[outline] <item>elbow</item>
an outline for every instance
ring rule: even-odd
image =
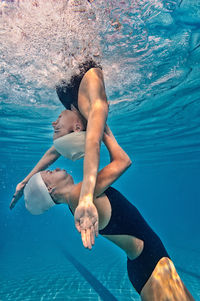
[[[59,158],[61,156],[59,152],[56,150],[54,146],[52,146],[47,152],[46,154],[48,155],[49,159],[55,160]]]
[[[129,168],[132,164],[132,163],[131,159],[127,156],[126,161],[126,167]]]
[[[130,158],[127,154],[124,154],[123,159],[122,157],[123,165],[124,165],[126,169],[130,167],[132,164],[132,162]]]
[[[132,164],[132,162],[128,156],[124,157],[119,160],[118,161],[118,168],[120,167],[121,170],[124,171],[128,169]]]

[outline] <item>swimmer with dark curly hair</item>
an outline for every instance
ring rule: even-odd
[[[147,223],[135,206],[131,203],[118,191],[111,186],[113,182],[117,180],[131,164],[131,160],[122,148],[120,147],[107,125],[106,130],[103,135],[103,141],[109,151],[110,157],[110,163],[101,170],[97,176],[97,180],[94,192],[94,204],[98,213],[99,223],[99,233],[119,247],[127,253],[127,266],[128,276],[133,286],[140,295],[143,301],[190,301],[194,300],[180,278],[163,244],[160,239]],[[53,159],[62,155],[69,158],[84,156],[85,130],[84,123],[78,111],[74,110],[65,110],[53,124],[54,130],[54,143],[49,154],[46,154],[29,175],[29,179],[24,190],[25,205],[31,214],[41,214],[57,204],[67,204],[73,215],[79,203],[79,197],[81,192],[82,182],[75,184],[71,175],[64,170],[58,168],[53,171],[47,170],[39,172],[37,171],[44,169],[44,162],[50,163],[51,153],[53,153]],[[94,233],[90,231],[86,231],[77,225],[77,227],[81,234],[84,247],[91,249],[94,242]],[[72,143],[69,145],[69,138]]]

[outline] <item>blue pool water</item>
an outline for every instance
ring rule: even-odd
[[[97,240],[91,253],[82,247],[79,235],[75,229],[72,216],[66,207],[60,206],[53,208],[42,216],[32,216],[25,210],[23,197],[13,211],[9,211],[9,205],[16,186],[27,174],[45,151],[52,143],[52,130],[51,123],[63,109],[55,93],[55,82],[63,76],[70,77],[70,71],[66,70],[60,59],[59,46],[69,63],[69,49],[79,52],[84,35],[85,43],[92,40],[89,51],[95,55],[99,50],[105,77],[105,83],[110,106],[108,122],[118,141],[131,157],[133,163],[131,167],[114,185],[138,208],[149,223],[162,239],[171,256],[182,279],[196,300],[200,300],[200,240],[199,236],[200,204],[199,180],[200,176],[200,39],[200,2],[195,0],[94,1],[90,7],[83,1],[79,1],[87,13],[82,15],[79,10],[75,12],[76,18],[69,8],[73,1],[41,1],[0,1],[0,143],[1,147],[0,166],[0,301],[59,300],[139,300],[138,296],[130,284],[126,272],[126,256],[122,251],[100,236]],[[62,158],[51,167],[62,167],[71,172],[76,182],[82,179],[82,160],[74,163]],[[102,145],[100,167],[105,166],[109,159],[106,149]],[[78,42],[74,41],[69,29],[73,27]],[[69,46],[62,48],[62,42]]]

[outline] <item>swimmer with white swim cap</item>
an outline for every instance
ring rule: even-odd
[[[119,178],[122,174],[131,164],[129,157],[118,144],[108,127],[107,134],[104,133],[103,140],[109,151],[110,157],[110,163],[99,172],[97,178],[94,203],[97,209],[99,218],[99,233],[119,247],[124,250],[127,256],[127,269],[129,279],[133,286],[140,295],[142,301],[164,301],[168,300],[173,301],[195,301],[181,280],[165,248],[157,234],[153,231],[133,204],[128,201],[120,192],[110,186],[115,180]],[[28,211],[34,215],[43,213],[57,204],[64,204],[68,205],[73,215],[78,204],[82,183],[75,184],[71,175],[64,170],[58,168],[53,171],[46,170],[33,175],[28,182],[24,190],[25,205]],[[94,242],[93,235],[89,232],[80,229],[84,246],[91,249]]]
[[[34,168],[27,176],[24,180],[17,185],[16,190],[10,205],[10,209],[13,209],[18,201],[21,197],[23,193],[23,189],[31,177],[36,173],[45,169],[55,162],[61,155],[65,157],[70,160],[75,161],[85,156],[86,127],[85,122],[80,114],[72,104],[72,109],[62,111],[55,122],[51,122],[54,129],[53,141],[53,145],[44,155]]]
[[[13,209],[17,202],[23,194],[24,187],[32,176],[37,173],[47,168],[57,160],[61,155],[65,157],[74,161],[79,159],[83,157],[85,153],[86,129],[86,123],[84,119],[76,108],[71,104],[71,110],[66,110],[61,113],[56,121],[52,123],[54,130],[53,141],[54,139],[54,144],[44,155],[41,159],[23,181],[17,185],[15,193],[13,196],[10,206],[10,209]],[[89,208],[86,212],[88,218],[85,219],[86,226],[82,225],[84,226],[84,230],[89,227],[92,234],[98,236],[98,214],[96,219],[91,224],[90,220],[92,217],[90,205]],[[78,231],[80,227],[79,222],[80,216],[80,212],[78,218],[75,217],[75,224]],[[94,211],[96,212],[96,207],[95,207]]]

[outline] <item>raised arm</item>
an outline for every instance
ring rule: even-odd
[[[49,166],[55,162],[60,156],[60,155],[56,150],[54,146],[51,147],[51,148],[47,150],[47,151],[35,166],[32,170],[25,178],[25,179],[16,186],[16,190],[13,196],[12,200],[10,204],[10,209],[13,209],[18,201],[21,197],[23,195],[23,191],[25,186],[31,177],[38,172],[39,172],[46,169]]]

